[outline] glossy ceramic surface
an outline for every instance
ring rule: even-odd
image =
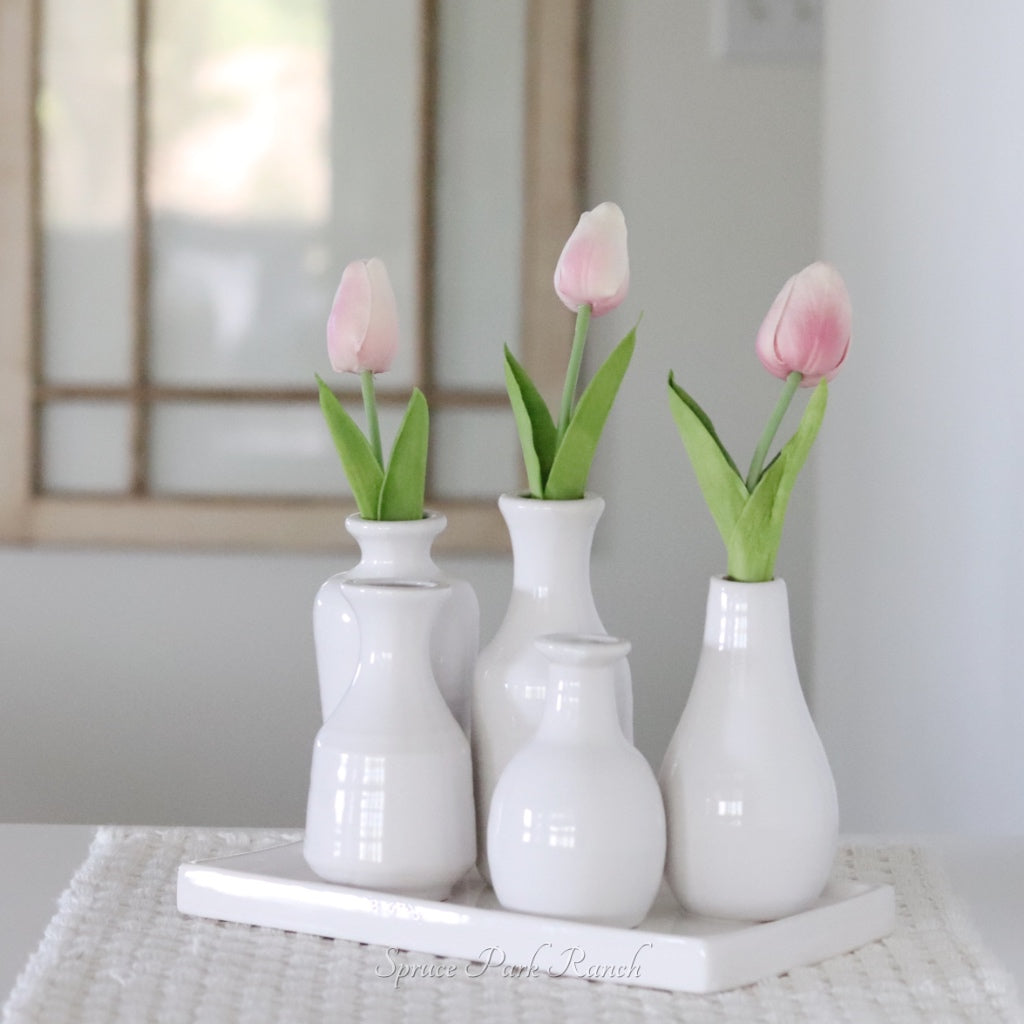
[[[636,926],[648,913],[662,879],[665,854],[665,815],[659,786],[646,760],[623,735],[617,715],[615,696],[615,670],[631,650],[629,642],[609,637],[562,634],[540,638],[536,646],[549,659],[546,708],[536,733],[509,762],[494,789],[487,830],[488,858],[493,888],[503,906],[509,909],[624,927]]]
[[[493,790],[508,761],[534,735],[544,711],[548,668],[544,655],[535,647],[536,638],[551,633],[605,634],[590,587],[590,555],[595,530],[605,502],[595,495],[574,501],[544,501],[505,494],[499,498],[499,507],[508,527],[513,549],[513,586],[506,614],[495,636],[481,651],[474,674],[472,720],[473,750],[481,872],[487,876],[485,831]],[[628,662],[623,658],[616,669],[615,690],[618,716],[624,735],[632,741],[632,690]]]
[[[439,692],[431,668],[430,647],[433,624],[449,595],[449,587],[434,582],[347,581],[341,586],[358,619],[362,653],[351,685],[316,736],[311,769],[304,854],[310,867],[325,880],[441,899],[472,865],[476,854],[471,760],[468,741]]]
[[[795,913],[812,904],[827,883],[836,848],[838,825],[837,797],[831,771],[800,686],[792,648],[786,587],[783,580],[744,584],[715,577],[710,583],[703,646],[693,686],[659,774],[668,820],[667,880],[683,906],[694,912],[727,918],[768,920]]]
[[[733,988],[846,952],[891,933],[895,922],[895,901],[890,886],[846,883],[829,888],[807,911],[765,925],[705,919],[683,914],[669,891],[663,886],[647,918],[633,931],[502,911],[493,894],[474,874],[458,884],[447,902],[408,899],[386,893],[329,884],[317,878],[305,864],[299,843],[178,868],[177,905],[183,913],[381,945],[381,966],[388,967],[388,949],[416,951],[461,959],[493,972],[519,965],[524,984],[532,977],[590,977],[613,983],[702,994]]]
[[[452,587],[448,609],[439,617],[432,638],[432,663],[438,687],[463,730],[468,732],[473,671],[479,647],[479,605],[470,583],[450,577],[434,562],[431,551],[434,540],[446,529],[447,519],[443,514],[428,511],[422,520],[398,521],[371,521],[354,514],[346,518],[346,528],[360,546],[360,561],[354,568],[331,576],[320,588],[315,598],[313,621],[322,714],[324,721],[336,706],[353,678],[359,655],[358,625],[341,585],[348,579],[385,579],[394,578],[443,582]]]

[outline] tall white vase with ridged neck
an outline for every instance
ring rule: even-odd
[[[791,639],[787,590],[783,579],[749,583],[714,577],[710,582],[703,645],[694,682],[659,773],[668,823],[667,881],[683,907],[696,914],[731,919],[769,921],[806,909],[822,893],[830,874],[837,844],[838,808],[832,772],[800,686]]]
[[[440,618],[431,640],[432,665],[439,689],[463,730],[468,732],[470,721],[470,697],[474,667],[479,645],[479,606],[474,590],[468,582],[452,578],[435,563],[431,551],[435,539],[446,529],[447,518],[441,513],[428,511],[421,520],[373,521],[356,514],[348,516],[344,525],[360,546],[360,562],[352,568],[329,577],[318,590],[314,605],[314,635],[322,715],[325,721],[350,685],[360,655],[359,628],[342,584],[349,578],[425,580],[447,583],[451,589],[449,612]]]
[[[602,498],[591,494],[577,500],[542,500],[507,494],[500,496],[498,505],[508,527],[513,552],[513,584],[507,612],[496,634],[480,653],[474,675],[472,721],[472,740],[478,834],[478,866],[485,878],[489,877],[486,860],[486,827],[493,791],[506,764],[534,735],[544,712],[548,675],[547,660],[534,644],[539,636],[552,633],[605,634],[591,590],[590,557],[596,526],[605,506]],[[632,742],[632,689],[628,662],[623,657],[615,668],[615,694],[618,717],[624,736]]]
[[[438,690],[431,666],[431,638],[436,617],[445,614],[449,588],[438,583],[373,580],[345,582],[342,588],[358,619],[361,651],[353,681],[318,733],[313,750],[303,855],[313,871],[328,881],[430,899],[443,899],[474,862],[476,851],[471,759],[468,741]]]

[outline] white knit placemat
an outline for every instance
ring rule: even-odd
[[[735,1021],[787,1024],[802,1022],[1010,1022],[1020,1020],[1011,976],[992,962],[935,863],[918,848],[908,845],[844,847],[835,865],[838,877],[893,884],[897,892],[898,926],[893,936],[847,954],[742,988],[710,996],[678,994],[568,978],[504,977],[500,971],[472,969],[467,962],[409,953],[391,954],[381,947],[184,916],[176,911],[176,873],[180,862],[260,848],[297,838],[299,834],[267,830],[235,831],[107,828],[99,830],[88,858],[75,875],[39,947],[21,975],[3,1011],[4,1024],[179,1024],[243,1024],[323,1022],[544,1022],[600,1024],[647,1021],[684,1021],[695,1024]],[[397,966],[410,967],[399,982]]]

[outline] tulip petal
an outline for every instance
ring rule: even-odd
[[[787,281],[774,300],[767,313],[756,336],[755,347],[756,353],[764,366],[775,376],[785,380],[788,376],[790,371],[779,357],[776,346],[776,337],[781,319],[788,302],[795,280],[795,275]]]
[[[555,290],[562,302],[574,312],[582,305],[591,305],[593,316],[600,316],[617,307],[627,296],[629,284],[629,267],[627,233],[624,215],[616,204],[606,202],[581,215],[579,222],[567,241],[556,265],[554,280]]]
[[[329,358],[333,369],[337,372],[356,372],[358,349],[369,323],[370,300],[369,277],[363,261],[356,261],[346,266],[334,297],[327,324],[327,345]]]
[[[385,264],[379,258],[371,258],[367,263],[372,299],[368,328],[359,352],[361,370],[369,370],[374,373],[386,372],[391,367],[397,350],[399,331],[396,300]]]
[[[851,332],[851,305],[845,284],[835,267],[823,262],[816,262],[790,278],[772,304],[758,332],[755,347],[758,357],[769,372],[783,380],[794,370],[804,375],[800,386],[811,387],[822,379],[833,379],[847,356]]]
[[[332,368],[337,372],[360,373],[367,370],[376,373],[389,370],[397,349],[398,329],[396,302],[386,268],[381,260],[374,258],[366,261],[356,260],[346,266],[334,298],[327,325],[327,349]]]

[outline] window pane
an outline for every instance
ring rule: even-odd
[[[437,260],[434,332],[438,382],[453,386],[503,387],[502,345],[507,344],[518,352],[522,197],[522,164],[525,27],[525,5],[502,0],[440,4],[439,103],[435,203]]]
[[[342,268],[349,260],[379,254],[387,263],[398,299],[402,341],[394,367],[378,380],[386,449],[403,412],[392,400],[423,380],[440,387],[432,414],[431,490],[436,496],[488,500],[518,484],[519,446],[508,408],[447,407],[443,388],[504,389],[501,345],[518,348],[526,32],[525,3],[499,0],[429,4],[416,0],[85,0],[72,5],[40,0],[42,25],[39,97],[43,303],[38,464],[44,489],[126,493],[136,484],[158,496],[336,496],[350,493],[316,401],[315,371],[359,402],[359,379],[334,374],[327,363],[323,329]],[[424,12],[438,18],[437,103],[423,103]],[[424,202],[433,204],[436,296],[423,302],[419,269],[426,241],[420,237]],[[435,365],[424,370],[419,330],[424,307],[432,309]],[[425,182],[421,160],[425,128],[435,128],[436,179]],[[308,390],[309,402],[292,403],[260,389]],[[240,402],[228,389],[256,389],[255,401]],[[141,65],[134,49],[141,26],[147,39]],[[149,245],[149,260],[134,261],[139,242]],[[135,151],[137,127],[145,148],[141,161]]]
[[[389,265],[401,310],[406,342],[391,374],[394,384],[409,384],[413,380],[418,302],[416,291],[419,72],[417,4],[352,5],[324,0],[152,0],[150,127],[148,195],[152,210],[151,375],[160,384],[309,385],[313,372],[328,372],[323,331],[342,267],[352,259],[381,255]]]
[[[331,297],[327,240],[329,201],[327,54],[326,16],[322,0],[151,0],[149,139],[147,194],[151,209],[151,375],[156,382],[182,384],[227,383],[239,385],[309,383],[313,370],[325,368],[318,342]]]
[[[129,0],[85,0],[72,4],[50,0],[43,5],[43,40],[37,109],[40,131],[43,278],[42,282],[43,374],[46,381],[73,384],[127,382],[131,371],[131,173],[132,103],[134,67],[131,50],[133,28]]]
[[[495,500],[501,492],[517,490],[521,482],[519,475],[521,462],[519,444],[511,411],[506,409],[462,409],[446,408],[431,413],[432,442],[431,457],[433,493],[442,498],[475,498]]]
[[[307,404],[261,403],[168,402],[155,405],[151,423],[151,488],[157,494],[277,496],[329,496],[351,494],[341,464],[315,398]],[[382,432],[386,444],[397,428],[403,410],[388,408],[381,410]]]
[[[43,409],[41,419],[42,483],[44,492],[65,491],[125,494],[130,486],[130,408],[125,403],[75,400],[48,403]]]

